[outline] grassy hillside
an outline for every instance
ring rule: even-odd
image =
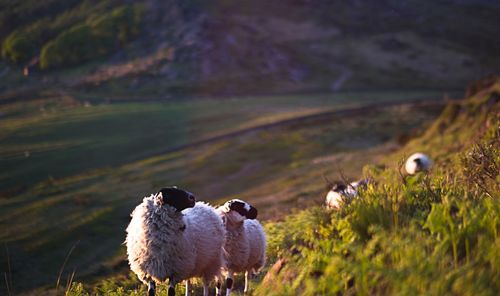
[[[275,263],[256,290],[255,295],[332,295],[336,294],[359,295],[496,295],[500,287],[499,253],[500,207],[499,193],[500,143],[499,116],[500,112],[500,80],[463,102],[449,105],[438,119],[423,136],[410,142],[402,150],[385,159],[386,168],[367,166],[364,173],[376,181],[354,201],[339,211],[330,211],[317,207],[290,216],[281,222],[267,224],[270,262]],[[431,173],[408,178],[404,183],[398,172],[398,159],[415,151],[428,152],[436,161]]]
[[[295,176],[287,181],[289,191],[299,191],[308,201],[301,204],[310,206],[273,222],[267,222],[265,226],[268,237],[268,267],[253,281],[251,295],[333,295],[338,293],[348,295],[495,295],[500,287],[499,252],[500,209],[499,194],[499,147],[500,81],[495,80],[466,100],[448,105],[437,120],[421,135],[394,152],[379,158],[379,165],[367,165],[362,173],[375,181],[353,201],[338,211],[331,211],[315,205],[322,202],[320,175],[323,171],[331,174],[335,170],[325,167],[300,166]],[[106,279],[84,284],[74,283],[68,295],[87,295],[91,293],[110,295],[141,295],[146,289],[125,268],[122,273]],[[418,150],[429,154],[436,160],[432,172],[403,179],[398,170],[401,157]],[[348,160],[340,161],[338,165],[348,170],[351,165],[360,166],[375,159],[359,159],[367,150]],[[405,110],[404,114],[418,115],[414,110]],[[237,290],[242,284],[241,278],[237,280]],[[273,189],[279,188],[278,183],[273,183]],[[178,293],[183,293],[182,287],[178,287]],[[308,191],[305,185],[315,189]],[[281,209],[286,203],[280,202]]]
[[[195,100],[169,103],[86,105],[71,97],[15,102],[3,106],[1,164],[9,170],[1,172],[0,225],[0,243],[8,248],[0,257],[0,266],[12,279],[12,288],[16,293],[42,287],[40,294],[45,295],[47,287],[54,287],[61,266],[67,253],[74,247],[63,273],[64,280],[76,269],[76,280],[89,280],[127,271],[122,244],[130,212],[143,196],[169,184],[176,184],[190,189],[201,199],[216,202],[237,196],[250,200],[261,209],[263,219],[280,218],[294,208],[315,204],[319,201],[308,196],[321,196],[323,187],[322,172],[333,174],[338,167],[344,167],[347,175],[353,177],[360,174],[362,165],[395,149],[407,135],[422,128],[436,117],[442,106],[434,93],[357,93],[351,94],[271,97],[224,100]],[[342,114],[345,108],[364,107],[374,98],[383,103],[381,107]],[[429,97],[421,104],[383,107],[390,102],[401,103]],[[413,112],[415,117],[404,117],[405,112]],[[207,138],[213,140],[196,143]]]
[[[296,117],[317,114],[349,107],[361,106],[373,100],[383,103],[410,101],[416,99],[438,99],[441,93],[431,91],[423,92],[371,92],[333,95],[329,94],[304,96],[258,97],[245,99],[239,98],[223,101],[198,99],[185,102],[179,101],[167,103],[152,102],[145,104],[138,103],[116,104],[92,104],[90,100],[84,100],[66,95],[0,105],[0,138],[2,142],[0,149],[0,164],[5,170],[0,175],[0,196],[9,197],[13,195],[8,193],[22,192],[40,182],[78,174],[87,170],[105,168],[125,164],[159,154],[199,140]]]
[[[340,90],[420,89],[454,89],[487,74],[498,74],[500,48],[496,39],[500,7],[493,1],[381,1],[365,0],[353,2],[309,1],[246,1],[239,3],[228,1],[167,1],[147,0],[130,2],[117,0],[95,1],[32,0],[26,1],[0,1],[0,38],[3,60],[0,64],[0,97],[26,92],[36,94],[48,90],[100,94],[119,99],[200,95],[266,94]],[[28,76],[22,75],[26,67]]]
[[[216,203],[238,196],[256,205],[271,234],[270,263],[284,262],[284,268],[267,282],[257,278],[257,296],[272,290],[278,294],[288,294],[291,287],[309,295],[318,292],[311,284],[327,279],[328,270],[336,271],[328,257],[343,262],[341,292],[367,294],[398,290],[389,276],[377,289],[360,277],[357,260],[389,260],[372,238],[380,237],[404,243],[405,236],[395,230],[408,231],[408,238],[424,237],[426,253],[445,238],[428,221],[434,205],[453,208],[451,220],[460,229],[466,227],[456,221],[467,206],[484,216],[497,210],[482,197],[498,193],[498,187],[482,171],[496,169],[482,155],[498,153],[485,146],[467,155],[473,144],[491,142],[498,148],[491,115],[498,111],[495,86],[477,85],[469,89],[470,101],[451,104],[436,124],[429,126],[442,111],[444,98],[461,96],[464,84],[487,74],[500,75],[500,45],[496,34],[500,25],[500,4],[489,0],[394,1],[390,0],[332,1],[304,0],[274,1],[125,0],[0,0],[0,295],[60,295],[67,280],[86,283],[74,288],[134,295],[143,289],[128,271],[122,244],[131,209],[146,195],[172,183],[190,189],[201,199]],[[324,194],[323,174],[336,179],[341,171],[352,180],[366,173],[379,181],[342,213],[329,213],[319,208]],[[478,253],[479,244],[490,245],[491,235],[485,230],[486,237],[452,243],[452,269],[438,269],[453,281],[457,271],[476,275],[473,258],[477,258],[486,277],[494,275],[480,264],[496,256]],[[418,149],[428,153],[436,160],[436,169],[430,177],[419,176],[402,185],[395,167],[400,158]],[[427,283],[412,273],[412,268],[395,258],[393,266],[400,263],[417,282]],[[355,250],[373,245],[374,251],[362,258]],[[334,246],[323,258],[312,255],[325,246]],[[272,287],[274,277],[289,283],[286,287]],[[299,224],[320,223],[322,228],[299,228]],[[443,242],[442,258],[451,255]],[[62,289],[54,290],[60,272]],[[296,229],[296,236],[290,236],[285,229]],[[422,245],[415,244],[415,252],[421,251]],[[459,201],[460,194],[472,197]]]

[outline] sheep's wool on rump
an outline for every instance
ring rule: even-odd
[[[126,245],[130,267],[145,284],[150,278],[160,283],[171,277],[175,283],[193,277],[201,277],[207,280],[211,280],[220,274],[220,268],[223,262],[223,253],[222,248],[225,236],[225,229],[222,220],[212,207],[204,203],[197,202],[195,206],[178,213],[174,207],[161,205],[159,200],[153,195],[143,199],[142,203],[136,207],[132,214],[132,219],[127,229]]]
[[[353,182],[348,185],[344,190],[338,191],[330,190],[327,194],[325,201],[326,207],[331,208],[338,208],[341,206],[341,202],[344,200],[350,200],[357,196],[358,192],[358,187],[365,185],[366,182],[362,181],[357,181],[359,182]]]
[[[236,224],[231,222],[231,219],[226,219],[226,228],[227,230],[225,248],[226,254],[227,268],[235,272],[252,271],[257,271],[264,266],[265,262],[266,239],[264,231],[261,225],[257,220],[251,219],[247,219],[242,222]],[[226,215],[230,213],[220,212],[222,215]]]
[[[225,242],[226,230],[223,221],[214,208],[207,204],[202,202],[197,202],[195,207],[186,209],[183,211],[186,215],[187,225],[191,225],[193,230],[186,233],[188,235],[190,244],[194,245],[197,251],[196,256],[195,272],[191,276],[201,277],[209,281],[221,276],[221,267],[225,266],[224,255],[224,251],[223,247]]]
[[[325,203],[328,208],[339,208],[343,197],[342,196],[340,193],[330,190],[327,195]]]
[[[428,155],[421,153],[413,153],[407,160],[405,164],[405,169],[408,174],[413,175],[421,171],[427,171],[431,168],[432,164],[432,160],[431,159]],[[417,159],[420,161],[420,165],[417,165],[416,161]]]

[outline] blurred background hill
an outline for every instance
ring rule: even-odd
[[[218,203],[237,196],[257,205],[263,221],[276,221],[301,208],[322,203],[324,191],[323,174],[332,176],[342,170],[348,179],[358,178],[364,165],[380,162],[389,154],[400,151],[412,138],[420,136],[436,119],[447,102],[464,96],[468,84],[481,78],[500,74],[499,2],[482,0],[398,1],[385,0],[327,1],[216,1],[32,0],[20,1],[0,0],[0,273],[0,294],[51,294],[60,273],[64,282],[75,271],[74,280],[93,282],[109,276],[128,274],[122,243],[131,210],[145,195],[172,184],[190,189],[200,199]],[[479,82],[468,87],[468,97],[485,87]]]
[[[25,1],[2,1],[0,17],[3,63],[1,93],[10,93],[14,85],[29,92],[52,91],[60,89],[86,93],[111,93],[113,97],[126,98],[146,95],[151,98],[196,94],[207,95],[259,94],[351,90],[412,89],[460,89],[471,80],[495,72],[499,68],[498,15],[500,7],[496,1],[348,1],[210,1],[122,1],[114,0],[94,1],[29,0]]]

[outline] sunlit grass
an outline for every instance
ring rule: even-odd
[[[283,269],[272,271],[256,290],[256,295],[332,295],[336,294],[377,295],[420,295],[424,294],[439,295],[448,294],[473,295],[477,294],[494,295],[500,286],[498,264],[498,245],[499,219],[493,218],[500,214],[498,178],[499,156],[499,132],[497,122],[498,102],[491,106],[493,112],[481,107],[499,94],[492,88],[482,94],[490,99],[483,99],[481,95],[462,103],[459,115],[449,120],[450,113],[446,110],[427,132],[384,160],[385,167],[366,166],[364,174],[376,180],[353,201],[337,212],[318,207],[308,209],[287,217],[284,221],[268,223],[266,228],[269,239],[269,262],[285,262]],[[426,151],[436,159],[435,167],[430,173],[409,177],[404,182],[399,175],[397,163],[405,153],[417,151]],[[439,133],[449,136],[441,139]]]
[[[384,143],[393,137],[395,130],[387,129],[387,124],[400,128],[412,129],[433,118],[432,112],[417,109],[415,114],[421,114],[412,120],[400,121],[398,114],[403,111],[396,108],[372,115],[361,120],[362,116],[343,119],[329,118],[299,124],[252,132],[179,151],[142,158],[112,168],[94,169],[66,176],[49,178],[38,183],[14,198],[0,199],[2,224],[12,226],[1,231],[2,241],[7,242],[20,261],[31,263],[37,278],[33,285],[49,281],[55,276],[56,272],[44,274],[43,269],[57,270],[71,245],[80,240],[68,263],[79,270],[78,275],[87,275],[100,267],[100,263],[87,265],[83,262],[99,262],[117,250],[124,237],[123,229],[128,221],[131,209],[146,195],[164,186],[173,185],[189,188],[199,199],[210,200],[216,204],[228,198],[238,197],[250,200],[259,207],[263,219],[283,217],[292,208],[315,204],[321,201],[324,184],[322,172],[335,175],[340,168],[351,178],[359,175],[364,164],[384,153]],[[345,147],[343,140],[346,126],[362,138],[366,132],[371,134],[371,145],[383,147],[371,151],[362,145],[357,153],[352,143]],[[86,110],[81,111],[85,118],[97,119],[121,113],[106,106],[101,115],[86,115]],[[334,163],[329,162],[328,157],[342,151],[347,152]],[[153,104],[139,109],[146,112],[161,105]],[[136,111],[120,106],[126,114],[137,115]],[[53,166],[53,158],[43,160]],[[113,264],[122,265],[121,260],[115,260]],[[315,162],[320,157],[327,161]],[[97,257],[95,251],[102,248]]]
[[[0,163],[9,173],[2,176],[0,182],[2,190],[21,185],[30,186],[51,176],[57,178],[78,174],[90,169],[121,165],[140,159],[144,159],[163,152],[169,149],[201,139],[301,116],[325,112],[333,109],[359,105],[373,99],[385,101],[410,100],[416,98],[425,98],[440,96],[434,92],[418,92],[396,93],[367,93],[328,95],[312,95],[307,97],[289,96],[242,98],[222,101],[210,100],[198,100],[186,102],[154,103],[143,104],[135,103],[108,105],[92,105],[87,108],[77,101],[67,98],[65,103],[43,100],[29,103],[33,106],[38,104],[40,110],[8,116],[0,122],[0,135],[2,142],[0,149]]]

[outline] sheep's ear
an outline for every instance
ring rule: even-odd
[[[331,190],[336,192],[340,192],[346,190],[348,187],[348,185],[347,185],[342,182],[338,182],[334,184]]]
[[[168,204],[169,194],[169,192],[170,188],[168,187],[164,188],[162,188],[157,192],[157,196],[159,200],[160,200],[162,205],[167,204]]]
[[[181,211],[187,208],[194,207],[195,203],[195,197],[191,193],[176,187],[167,187],[162,189],[156,194],[162,205],[169,205],[177,209],[177,211]]]
[[[246,217],[248,219],[256,219],[258,214],[258,212],[256,208],[252,206],[251,206],[250,210],[247,212]]]
[[[161,190],[159,191],[155,194],[155,198],[157,199],[161,206],[162,204],[162,207],[165,203],[164,197],[162,192]]]

